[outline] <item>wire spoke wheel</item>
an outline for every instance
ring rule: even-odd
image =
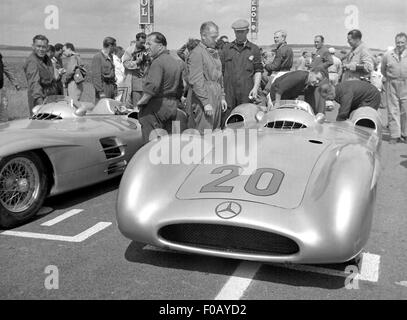
[[[16,157],[9,160],[0,170],[0,203],[4,208],[13,213],[19,213],[27,210],[34,204],[38,197],[40,189],[40,174],[36,165],[32,160],[26,157]]]

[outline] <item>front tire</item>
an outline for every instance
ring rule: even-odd
[[[39,156],[33,152],[25,152],[3,158],[0,162],[0,226],[4,228],[10,228],[24,223],[34,216],[41,207],[47,195],[48,187],[48,179],[43,162]]]

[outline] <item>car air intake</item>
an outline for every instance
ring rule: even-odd
[[[102,146],[102,151],[104,152],[107,159],[111,159],[119,157],[123,155],[124,154],[123,145],[119,144],[118,140],[116,138],[112,137],[107,137],[109,138],[104,138],[100,139],[100,142]]]
[[[294,254],[298,252],[299,248],[296,242],[288,238],[274,233],[243,227],[223,225],[207,224],[174,224],[163,227],[159,231],[159,236],[167,241],[177,244],[206,249],[247,254],[284,255]]]
[[[56,115],[49,113],[39,113],[34,115],[30,118],[33,120],[62,120],[62,117],[60,115]]]
[[[298,122],[281,120],[279,121],[274,121],[268,122],[265,126],[269,128],[285,130],[290,130],[306,128],[308,127],[304,124]]]

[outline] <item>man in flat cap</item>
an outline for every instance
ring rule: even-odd
[[[252,102],[258,98],[258,91],[260,86],[263,69],[260,50],[258,46],[248,41],[247,37],[249,30],[249,22],[245,20],[241,19],[236,21],[232,25],[236,38],[233,42],[226,43],[221,52],[221,58],[224,77],[224,84],[227,106],[227,111],[222,114],[222,126],[233,109],[240,104]]]

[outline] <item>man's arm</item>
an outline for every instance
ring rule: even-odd
[[[97,94],[99,94],[99,96],[103,96],[104,91],[103,93],[102,75],[101,64],[101,60],[99,55],[95,55],[92,60],[91,66],[92,78],[92,82]]]
[[[370,52],[366,50],[362,50],[361,55],[361,61],[363,66],[363,70],[368,73],[372,72],[374,69],[374,61],[373,57],[370,53]],[[358,67],[357,65],[357,69],[358,71]],[[362,68],[361,66],[360,69]]]
[[[225,45],[222,50],[219,51],[219,56],[221,61],[222,69],[222,75],[224,75],[225,69],[225,58],[226,50],[225,52],[226,45]]]
[[[28,88],[31,93],[34,102],[34,106],[40,104],[42,104],[44,97],[43,89],[42,88],[40,84],[40,76],[37,64],[33,61],[29,61],[25,69],[26,79],[27,77]]]
[[[338,65],[337,71],[338,75],[338,80],[340,80],[343,72],[342,65],[342,64],[339,60]]]
[[[79,62],[75,55],[68,58],[66,69],[65,76],[67,80],[71,80],[73,78],[75,71],[76,68],[79,64]]]
[[[328,67],[332,65],[333,65],[333,60],[332,56],[329,52],[328,50],[325,50],[323,54],[322,60],[323,62],[322,66],[326,69],[330,68]]]
[[[210,105],[209,96],[207,90],[204,83],[203,59],[201,52],[197,49],[191,50],[188,60],[189,79],[188,77],[189,82],[192,87],[193,91],[198,98],[201,102],[203,106]]]
[[[122,59],[123,65],[125,69],[132,70],[140,69],[140,65],[141,65],[143,59],[142,56],[141,56],[135,60],[133,60],[133,53],[135,50],[135,46],[130,46],[130,47],[126,49],[125,53],[123,54]]]
[[[253,96],[256,100],[258,96],[258,91],[260,87],[263,70],[263,66],[261,58],[260,50],[257,47],[254,51],[253,57],[254,77],[254,85],[252,89],[249,94],[249,96]]]
[[[362,71],[366,73],[370,73],[374,68],[374,63],[372,55],[366,50],[362,49],[360,55],[360,61],[358,62],[352,62],[343,64],[343,67],[352,71]]]
[[[283,97],[284,93],[288,92],[295,87],[297,83],[297,79],[293,78],[290,73],[275,80],[273,85],[276,93],[276,98],[278,93],[281,97],[282,95]]]
[[[145,82],[143,86],[143,95],[137,104],[139,106],[147,104],[150,100],[153,97],[159,94],[161,86],[163,74],[162,66],[158,63],[154,63],[151,65],[145,80]]]
[[[281,96],[281,94],[277,92],[276,91],[275,98],[274,107],[277,108],[280,106]]]
[[[17,79],[15,75],[15,69],[5,61],[3,59],[3,69],[4,73],[10,81],[14,87],[18,90],[20,89],[20,86]]]
[[[186,56],[185,52],[187,47],[187,44],[184,44],[182,47],[177,50],[177,54],[179,58],[180,58],[184,61],[186,60]]]
[[[345,94],[339,97],[338,102],[340,105],[338,112],[338,114],[336,120],[339,121],[343,121],[348,120],[351,109],[353,98],[353,93],[348,91]]]
[[[274,60],[271,63],[267,64],[266,64],[265,68],[268,72],[270,75],[273,71],[280,70],[281,65],[283,60],[282,50],[277,50],[276,53]]]
[[[385,80],[383,80],[384,82],[387,77],[387,61],[388,59],[387,54],[385,54],[382,59],[381,66],[381,74],[383,75],[383,79]]]
[[[253,97],[255,99],[259,98],[258,97],[258,92],[261,82],[262,73],[260,72],[256,72],[254,75],[254,85],[252,89],[249,94],[249,97]]]

